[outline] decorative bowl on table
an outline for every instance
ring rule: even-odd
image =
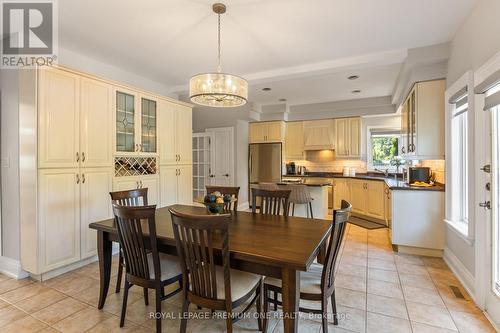
[[[200,203],[204,204],[207,209],[208,213],[213,214],[228,214],[232,211],[230,210],[231,204],[235,202],[237,198],[235,198],[230,195],[223,195],[219,192],[214,192],[203,196],[205,197],[195,200]]]

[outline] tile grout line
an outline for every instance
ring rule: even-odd
[[[404,304],[405,306],[406,312],[410,326],[410,331],[413,332],[413,327],[411,318],[409,314],[409,309],[408,311],[406,296],[404,291],[403,286],[401,279],[400,274],[398,267],[398,266],[395,261],[396,270],[398,277],[399,283],[403,297]]]

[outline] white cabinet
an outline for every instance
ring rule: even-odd
[[[113,181],[113,191],[123,191],[136,189],[143,188],[148,188],[148,205],[153,205],[161,203],[159,199],[160,194],[159,187],[159,175],[145,175],[143,176],[135,176],[115,177]]]
[[[277,142],[283,142],[285,135],[285,123],[281,121],[276,121],[274,122],[264,122],[250,123],[249,132],[249,143],[254,143]]]
[[[349,202],[351,201],[350,196],[350,179],[346,178],[335,178],[334,181],[333,207],[335,209],[340,209],[342,200],[345,200]]]
[[[160,152],[160,165],[181,164],[192,164],[192,112],[191,108],[166,101],[160,99],[159,104],[159,118],[160,140],[159,148]]]
[[[296,122],[289,122],[286,124],[285,143],[285,150],[286,160],[300,160],[304,159],[304,123],[300,121]]]
[[[115,150],[117,154],[124,155],[149,155],[157,153],[158,139],[158,99],[153,96],[126,89],[119,87],[115,87],[115,100],[114,104],[115,116]]]
[[[339,119],[335,119],[336,137],[336,149],[335,147],[336,156],[341,157],[360,158],[360,149],[361,123],[360,118],[341,118]]]
[[[444,98],[445,84],[445,80],[437,80],[433,81],[419,82],[415,84],[407,97],[401,107],[401,154],[409,159],[444,159],[444,153],[445,149],[444,144],[444,119],[445,113],[444,109],[445,103]]]
[[[173,165],[169,166],[160,166],[160,184],[161,202],[160,206],[163,207],[175,204],[192,204],[193,200],[192,197],[192,165],[182,165],[178,166]]]
[[[39,244],[40,264],[44,272],[80,260],[80,176],[77,169],[62,169],[44,169],[39,172],[38,188]]]
[[[335,122],[332,118],[327,120],[304,121],[304,150],[310,150],[335,149]]]
[[[39,70],[38,83],[38,126],[39,130],[38,143],[38,160],[40,168],[59,167],[78,167],[79,163],[80,146],[79,129],[79,91],[80,81],[78,76],[68,72],[55,69],[44,68],[43,70]]]
[[[81,237],[81,259],[93,256],[97,254],[97,235],[95,230],[89,228],[90,223],[107,219],[113,216],[110,198],[109,194],[112,190],[112,169],[108,168],[85,168],[80,170],[80,215]]]
[[[108,167],[113,165],[113,138],[111,129],[113,126],[112,122],[113,118],[112,111],[112,87],[109,85],[100,81],[82,77],[80,87],[80,155],[81,166],[90,167]]]

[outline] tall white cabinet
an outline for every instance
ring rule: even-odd
[[[174,153],[183,157],[182,161],[175,161],[176,168],[183,170],[182,175],[165,183],[165,188],[176,188],[179,195],[170,203],[187,202],[191,194],[191,109],[189,105],[111,82],[69,69],[44,67],[34,70],[20,71],[20,146],[21,260],[22,268],[36,277],[95,256],[97,247],[96,232],[88,227],[90,223],[113,217],[109,194],[112,190],[148,187],[149,203],[161,204],[160,178],[161,174],[158,162],[165,146],[160,140],[159,132],[163,132],[163,140],[177,142]],[[117,92],[125,92],[132,97],[133,102],[122,107],[127,117],[125,123],[132,118],[133,136],[132,151],[121,151],[117,148],[119,143],[117,107]],[[124,158],[145,158],[148,164],[143,168],[149,174],[137,176],[121,176],[126,166],[117,167]],[[175,131],[171,132],[158,122],[161,103],[176,110]],[[184,137],[188,138],[185,144]]]

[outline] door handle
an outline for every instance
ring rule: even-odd
[[[491,203],[490,201],[487,201],[479,203],[479,206],[486,209],[486,210],[490,210],[491,208]]]
[[[80,156],[79,157],[79,152],[76,152],[76,162],[79,162]]]
[[[484,166],[480,168],[480,170],[486,173],[491,173],[491,165],[489,164],[488,164],[484,165]]]

